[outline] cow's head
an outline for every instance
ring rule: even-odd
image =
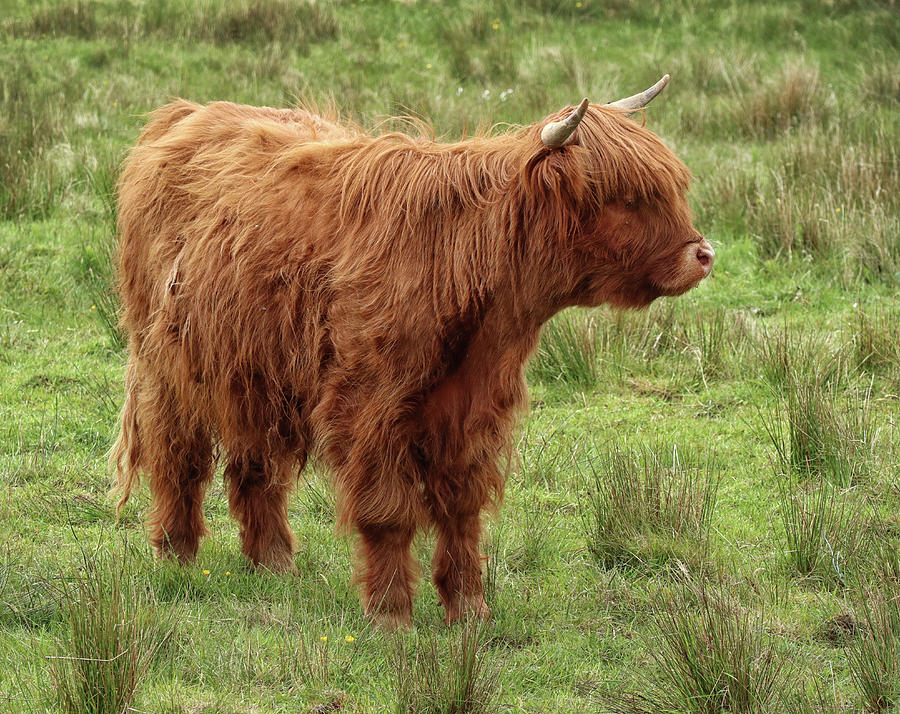
[[[534,126],[531,137],[539,132],[542,145],[529,167],[531,185],[539,184],[547,200],[569,204],[566,212],[577,217],[567,229],[565,253],[571,256],[572,302],[589,306],[604,302],[633,307],[645,306],[658,297],[679,295],[694,287],[711,272],[715,251],[693,225],[686,195],[691,177],[687,168],[653,133],[628,118],[656,96],[668,84],[668,75],[644,92],[607,105],[590,104],[586,98],[576,109],[571,107]]]

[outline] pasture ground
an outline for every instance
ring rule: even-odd
[[[188,3],[178,0],[0,1],[0,709],[5,711],[274,712],[577,712],[791,712],[892,711],[900,705],[900,148],[900,24],[894,0],[723,2],[704,0],[349,1],[306,5],[279,0]],[[348,578],[352,543],[333,534],[334,506],[324,474],[304,472],[289,512],[300,543],[297,578],[252,573],[243,559],[219,479],[205,506],[211,530],[195,568],[153,562],[142,530],[146,488],[115,521],[106,462],[122,397],[123,350],[110,320],[116,305],[109,291],[115,169],[137,134],[145,113],[175,96],[285,106],[301,95],[333,104],[367,127],[404,112],[427,117],[441,137],[493,122],[529,123],[582,98],[608,101],[644,88],[668,71],[673,80],[645,119],[693,170],[696,223],[717,248],[716,272],[697,291],[639,314],[573,310],[550,322],[529,373],[532,397],[500,516],[489,520],[485,549],[491,622],[445,628],[431,583],[422,582],[411,632],[389,634],[368,627]],[[426,571],[432,540],[422,536],[417,547]]]

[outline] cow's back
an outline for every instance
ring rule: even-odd
[[[312,399],[309,388],[328,349],[322,306],[327,305],[327,268],[320,259],[321,226],[337,219],[337,201],[322,202],[332,179],[332,169],[317,147],[352,138],[354,132],[308,111],[250,107],[221,102],[204,106],[178,100],[155,112],[125,164],[119,184],[119,284],[123,305],[123,324],[130,336],[132,354],[154,378],[177,385],[179,393],[223,435],[254,439],[251,428],[297,418],[302,404]]]

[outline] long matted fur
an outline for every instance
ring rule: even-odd
[[[339,499],[341,524],[358,531],[365,607],[390,622],[409,621],[415,569],[408,550],[417,528],[435,527],[437,536],[433,578],[450,621],[466,606],[486,615],[481,586],[480,513],[503,496],[502,456],[510,443],[514,419],[527,400],[522,370],[546,320],[567,305],[645,306],[658,296],[684,293],[706,274],[694,255],[698,237],[685,200],[690,173],[653,134],[611,109],[593,104],[568,146],[548,150],[539,139],[542,125],[565,111],[523,129],[446,144],[399,133],[373,134],[309,111],[176,101],[154,112],[125,166],[119,185],[119,283],[130,350],[121,431],[112,455],[123,504],[143,473],[151,488],[150,539],[157,551],[190,561],[205,530],[201,504],[218,453],[223,454],[231,511],[240,523],[243,550],[253,562],[278,571],[292,570],[295,541],[286,516],[289,491],[310,453],[331,469]]]

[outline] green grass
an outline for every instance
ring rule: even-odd
[[[512,0],[285,2],[145,0],[0,0],[0,580],[0,710],[192,712],[469,711],[887,711],[898,706],[896,582],[900,571],[900,159],[900,29],[893,0],[814,2]],[[300,544],[297,578],[252,573],[244,561],[219,479],[205,504],[212,535],[202,543],[198,565],[183,569],[151,559],[141,523],[149,501],[144,489],[116,521],[105,462],[122,400],[123,353],[109,276],[115,212],[111,199],[119,165],[149,112],[174,96],[284,106],[308,97],[370,127],[397,113],[425,117],[441,137],[454,138],[495,122],[527,124],[583,97],[608,101],[647,87],[666,71],[673,82],[646,112],[646,121],[689,165],[696,177],[691,196],[697,224],[718,251],[715,273],[697,291],[638,313],[572,310],[553,318],[528,373],[533,403],[522,425],[503,510],[486,525],[486,591],[493,619],[446,629],[432,585],[422,582],[410,631],[391,635],[369,627],[350,581],[352,542],[334,534],[334,500],[325,474],[305,471],[288,510]],[[422,535],[415,550],[427,564],[434,539]]]

